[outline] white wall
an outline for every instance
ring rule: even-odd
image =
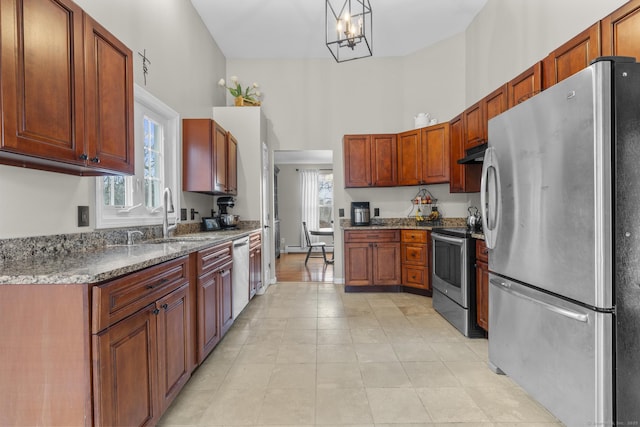
[[[107,1],[85,0],[75,0],[78,4],[131,49],[134,55],[134,78],[136,82],[181,114],[181,118],[192,117],[211,117],[211,106],[225,104],[225,93],[215,85],[226,69],[226,60],[189,1],[183,0],[111,0]],[[73,176],[4,166],[0,166],[0,198],[2,205],[0,212],[0,238],[20,237],[91,231],[95,225],[95,178]],[[213,204],[213,197],[191,193],[182,193],[181,207],[194,208],[200,212],[209,212]],[[76,228],[77,205],[89,205],[91,209],[91,227]],[[145,87],[142,69],[142,58],[137,54],[145,51],[151,62]]]
[[[236,75],[244,82],[259,82],[265,95],[262,107],[269,122],[268,138],[274,150],[309,149],[332,149],[334,156],[335,209],[343,208],[347,211],[351,201],[370,200],[372,208],[380,207],[382,217],[398,217],[407,215],[411,209],[410,201],[417,191],[418,187],[368,189],[344,189],[342,135],[352,133],[393,133],[413,128],[413,116],[420,112],[427,112],[440,121],[447,121],[503,83],[511,79],[548,53],[622,4],[624,0],[569,0],[560,2],[552,0],[490,0],[466,32],[403,58],[370,58],[339,64],[331,60],[227,60],[227,75]],[[440,200],[440,208],[446,217],[465,217],[468,205],[479,206],[479,194],[450,194],[447,185],[428,186],[429,191]],[[337,232],[335,275],[338,280],[342,275],[341,235]]]

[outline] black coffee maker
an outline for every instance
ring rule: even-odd
[[[370,202],[351,202],[351,226],[370,226]]]

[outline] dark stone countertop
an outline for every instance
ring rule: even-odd
[[[88,284],[101,282],[198,251],[214,245],[246,236],[262,229],[239,229],[197,233],[173,236],[165,242],[156,239],[131,245],[108,245],[81,252],[74,252],[52,256],[6,261],[0,264],[0,285],[15,284]]]

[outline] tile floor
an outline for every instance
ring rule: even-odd
[[[466,339],[433,310],[430,298],[403,293],[344,293],[342,286],[329,283],[279,283],[269,287],[265,295],[254,298],[207,360],[199,367],[181,393],[159,422],[160,426],[346,426],[402,426],[557,427],[562,425],[507,377],[493,374],[487,367],[487,341],[483,339]]]

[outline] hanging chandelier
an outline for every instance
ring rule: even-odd
[[[372,56],[372,13],[369,0],[325,0],[326,44],[335,59],[338,63],[366,57]]]

